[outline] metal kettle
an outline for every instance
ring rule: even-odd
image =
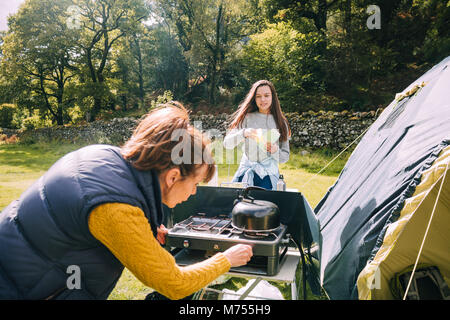
[[[253,186],[245,189],[242,195],[238,195],[238,199],[234,200],[234,206],[232,212],[232,226],[238,229],[255,232],[262,231],[268,231],[276,229],[280,226],[280,215],[278,206],[272,202],[263,200],[256,200],[248,195],[248,192],[253,189],[266,190],[262,188]]]

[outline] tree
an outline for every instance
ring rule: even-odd
[[[147,54],[144,57],[144,64],[146,66],[146,73],[150,75],[150,87],[156,91],[171,91],[176,99],[183,99],[187,91],[189,76],[189,68],[188,63],[183,54],[183,50],[176,38],[159,25],[153,25],[149,31],[151,41],[144,43]]]
[[[148,10],[142,0],[72,0],[77,9],[81,31],[81,37],[78,43],[82,53],[82,58],[87,67],[87,73],[89,81],[85,83],[89,88],[88,93],[93,99],[93,105],[88,119],[93,120],[103,106],[103,101],[108,89],[105,84],[105,79],[104,72],[108,65],[112,48],[117,44],[118,40],[129,34],[133,34],[142,22],[148,15]]]
[[[124,107],[128,104],[144,106],[148,105],[149,96],[159,95],[169,90],[177,100],[183,100],[187,91],[188,81],[188,65],[186,60],[182,53],[182,49],[176,38],[167,32],[167,29],[158,24],[153,24],[150,26],[142,26],[139,32],[128,35],[119,41],[119,44],[113,52],[112,56],[113,68],[112,79],[115,83],[115,87]]]
[[[119,84],[116,86],[117,94],[122,101],[122,107],[127,108],[129,104],[140,107],[144,106],[145,93],[148,88],[146,84],[148,76],[144,70],[144,58],[147,53],[145,45],[149,40],[149,36],[146,28],[143,24],[134,32],[127,35],[119,40],[115,50],[112,51],[112,57],[111,61],[113,65],[112,78]]]
[[[7,78],[9,83],[17,85],[14,90],[9,92],[10,98],[16,100],[20,106],[34,104],[34,108],[41,105],[51,114],[55,122],[59,125],[64,124],[64,109],[70,103],[71,99],[66,97],[65,92],[66,85],[75,75],[76,68],[72,57],[76,54],[74,45],[79,34],[68,30],[65,22],[67,18],[65,13],[70,1],[62,0],[27,0],[21,7],[18,13],[9,19],[9,30],[3,38],[2,53],[1,59],[3,79]]]
[[[327,29],[327,18],[330,10],[332,10],[340,2],[336,0],[316,0],[312,1],[302,0],[265,0],[264,3],[266,14],[274,21],[280,19],[284,21],[294,21],[298,23],[303,19],[307,19],[312,20],[317,31],[324,34]],[[297,29],[300,31],[305,31],[299,29],[297,24]],[[293,27],[296,27],[295,23]]]
[[[251,26],[253,14],[249,14],[250,8],[258,5],[255,1],[250,1],[250,7],[248,2],[236,0],[229,1],[219,0],[193,0],[163,1],[158,1],[161,16],[168,20],[168,24],[174,26],[180,43],[183,47],[187,58],[192,69],[193,78],[205,80],[209,83],[208,99],[211,104],[216,102],[217,85],[220,78],[227,55],[237,43],[250,34]]]

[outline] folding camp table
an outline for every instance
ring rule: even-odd
[[[291,290],[291,300],[298,300],[297,289],[296,272],[299,261],[299,251],[289,249],[281,263],[280,270],[276,275],[270,276],[258,275],[231,271],[225,274],[228,276],[249,279],[256,279],[242,294],[238,293],[227,292],[227,294],[239,296],[238,300],[244,300],[245,298],[264,299],[268,300],[271,298],[251,295],[251,293],[260,282],[262,280],[272,281],[286,283],[290,284]],[[221,300],[223,296],[223,291],[212,288],[208,285],[201,290],[199,296],[198,300],[202,300],[206,292],[210,291],[218,293],[218,299]]]

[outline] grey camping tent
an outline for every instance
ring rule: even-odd
[[[361,139],[335,183],[315,208],[317,223],[316,241],[319,245],[320,283],[331,299],[394,299],[390,284],[397,274],[417,262],[421,265],[432,265],[438,268],[446,282],[450,284],[450,177],[445,178],[450,157],[450,56],[427,72],[409,86],[390,103]],[[424,242],[425,232],[429,223],[429,232]],[[416,259],[421,251],[420,259]]]

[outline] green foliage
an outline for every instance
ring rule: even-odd
[[[258,11],[258,1],[228,0],[230,1],[215,0],[170,1],[158,0],[155,7],[166,23],[176,31],[179,42],[183,48],[186,59],[189,63],[190,75],[190,81],[206,88],[206,97],[210,104],[215,104],[219,84],[231,53],[237,45],[250,31],[255,29],[260,25],[260,21],[256,19]],[[203,90],[197,90],[196,94],[191,94],[197,89],[192,87],[187,91],[191,98],[198,97],[202,98]],[[251,25],[256,22],[256,26]]]
[[[80,107],[79,106],[75,106],[73,107],[68,109],[67,111],[69,118],[70,116],[71,122],[72,124],[76,124],[79,123],[84,120],[84,115]]]
[[[77,17],[80,37],[76,44],[81,48],[80,55],[81,59],[85,64],[81,75],[87,86],[93,90],[85,90],[85,98],[87,93],[93,98],[93,106],[86,112],[87,117],[90,121],[95,120],[98,113],[104,108],[112,108],[115,104],[115,97],[111,90],[108,79],[111,75],[113,68],[113,64],[111,64],[111,54],[118,46],[121,40],[128,36],[139,34],[142,27],[142,22],[148,17],[149,12],[143,0],[104,0],[100,1],[84,0],[74,0],[71,2],[76,6],[78,13]]]
[[[381,10],[381,30],[368,30],[366,22],[369,15],[365,10],[373,3],[369,0],[324,1],[250,0],[176,0],[172,1],[118,0],[26,0],[17,13],[9,17],[9,30],[0,34],[0,103],[14,104],[17,108],[12,120],[9,112],[9,126],[22,127],[24,118],[37,116],[33,110],[39,110],[38,116],[59,125],[114,116],[118,110],[136,114],[150,108],[158,96],[169,89],[175,99],[192,105],[193,109],[221,112],[234,107],[241,101],[254,81],[265,78],[275,83],[284,111],[327,110],[350,109],[364,111],[386,105],[400,91],[434,64],[446,57],[450,53],[449,2],[440,0],[381,0],[377,2]],[[29,119],[25,121],[27,127],[44,125]]]
[[[423,36],[423,41],[415,50],[415,54],[420,57],[422,56],[424,61],[428,61],[435,64],[450,54],[450,31],[449,27],[450,13],[450,0],[446,4],[445,1],[433,0],[422,1],[414,0],[412,7],[417,15],[423,16],[425,21],[427,24],[422,32]]]
[[[6,80],[4,84],[9,88],[10,94],[6,96],[10,101],[14,101],[18,108],[30,108],[49,111],[56,124],[63,124],[63,114],[68,98],[64,93],[64,87],[67,81],[74,76],[74,70],[73,61],[76,54],[76,41],[78,33],[69,31],[65,23],[65,11],[70,3],[70,0],[52,0],[48,1],[36,0],[28,0],[20,8],[17,14],[11,17],[9,21],[10,28],[3,38],[4,42],[2,46],[1,68],[2,78]],[[42,116],[47,113],[41,112]]]
[[[147,42],[142,48],[145,53],[143,60],[146,67],[145,72],[149,77],[148,82],[150,89],[154,91],[171,91],[174,97],[179,98],[183,96],[186,92],[188,87],[189,73],[189,65],[187,60],[183,53],[183,49],[175,37],[161,27],[154,27],[149,33]]]
[[[14,128],[13,122],[14,114],[16,110],[16,107],[12,104],[1,104],[0,107],[0,128]]]
[[[173,100],[173,95],[171,91],[170,90],[166,90],[162,95],[158,95],[156,99],[151,101],[151,103],[150,110],[155,108],[162,104],[164,104]]]
[[[324,90],[322,64],[323,64],[321,52],[322,42],[322,36],[317,33],[302,34],[291,27],[286,23],[270,24],[264,32],[250,36],[250,42],[243,49],[241,58],[243,62],[246,77],[252,82],[262,79],[267,79],[273,82],[277,90],[283,109],[287,111],[302,111],[306,109],[302,102],[305,96],[313,92],[316,94],[322,94]]]
[[[50,120],[48,116],[42,116],[39,111],[40,110],[34,110],[31,112],[26,111],[24,112],[25,116],[21,119],[21,129],[31,130],[44,127],[48,127],[52,126],[52,123],[51,118]]]

